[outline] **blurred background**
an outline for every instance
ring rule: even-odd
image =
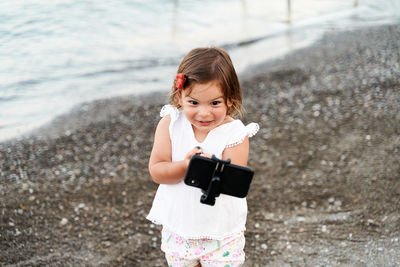
[[[286,0],[276,1],[254,0],[205,0],[201,1],[187,0],[182,1],[176,0],[87,1],[69,0],[48,1],[40,0],[19,1],[1,1],[0,6],[0,141],[23,134],[50,121],[56,116],[66,112],[78,104],[102,98],[169,90],[177,66],[185,53],[194,47],[215,45],[225,47],[231,55],[240,76],[248,67],[286,54],[294,50],[311,44],[327,31],[348,29],[400,21],[400,0]]]

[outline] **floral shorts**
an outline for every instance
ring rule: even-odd
[[[169,267],[195,267],[200,263],[202,267],[235,267],[240,266],[244,263],[245,257],[244,249],[245,241],[244,233],[242,232],[228,237],[222,240],[206,239],[185,239],[174,233],[169,231],[164,228],[162,231],[161,250],[165,252],[166,257]]]

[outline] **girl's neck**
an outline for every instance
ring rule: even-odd
[[[227,115],[224,121],[220,124],[214,128],[208,131],[201,131],[197,129],[194,125],[191,125],[193,131],[194,137],[195,138],[197,142],[202,143],[207,137],[210,132],[215,129],[227,123],[234,121],[234,120],[231,116]]]

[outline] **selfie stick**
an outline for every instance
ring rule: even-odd
[[[216,162],[216,166],[214,171],[213,176],[210,182],[207,190],[202,190],[203,194],[200,199],[200,202],[204,204],[212,205],[212,207],[215,203],[215,198],[219,196],[220,192],[221,176],[225,166],[226,165],[230,164],[231,160],[230,159],[224,160],[219,159],[214,155],[212,155],[212,160]]]

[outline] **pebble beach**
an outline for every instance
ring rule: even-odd
[[[347,31],[331,31],[311,46],[294,52],[280,59],[253,66],[240,77],[245,99],[244,123],[259,122],[261,130],[251,140],[249,166],[255,170],[255,176],[247,198],[249,210],[246,235],[246,266],[400,266],[400,24],[360,28]],[[151,181],[147,166],[160,109],[167,102],[168,94],[159,92],[149,95],[121,97],[101,100],[84,104],[25,137],[0,143],[0,266],[167,266],[160,248],[160,229],[145,219],[158,186]]]

